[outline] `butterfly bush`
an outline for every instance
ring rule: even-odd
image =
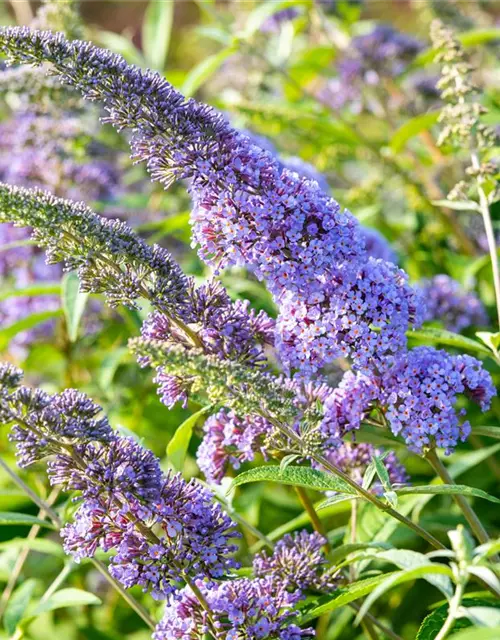
[[[497,394],[489,373],[484,370],[480,361],[468,355],[450,355],[443,351],[427,347],[417,347],[410,352],[407,359],[399,362],[385,377],[382,384],[383,400],[387,406],[387,419],[392,432],[396,435],[401,434],[410,449],[420,453],[426,448],[435,444],[450,453],[459,441],[465,441],[471,430],[469,421],[460,422],[455,406],[459,395],[464,394],[478,404],[483,411],[489,407],[492,397]],[[466,412],[462,408],[458,414],[462,415]]]
[[[321,190],[318,184],[280,167],[278,161],[228,124],[221,115],[205,105],[186,99],[157,75],[127,65],[122,58],[84,43],[70,43],[60,35],[17,28],[3,30],[0,43],[15,61],[25,63],[50,62],[63,81],[79,89],[86,98],[100,101],[108,112],[106,120],[118,128],[132,128],[131,143],[135,159],[145,161],[153,178],[167,186],[177,179],[189,179],[194,206],[192,216],[194,240],[200,244],[200,256],[219,269],[232,264],[245,264],[267,282],[285,320],[278,321],[278,348],[285,366],[311,373],[333,358],[348,353],[363,366],[373,357],[381,367],[385,357],[389,362],[405,344],[405,332],[410,324],[418,324],[420,317],[419,304],[404,275],[391,265],[366,259],[363,238],[356,220]],[[357,315],[357,309],[348,296],[348,288],[364,278],[371,282],[368,292],[360,291],[360,334],[345,327],[339,314]],[[378,296],[373,315],[368,308],[373,299]],[[288,319],[296,314],[300,325]]]
[[[93,556],[98,548],[117,551],[112,557],[111,574],[127,587],[139,585],[159,599],[173,594],[188,572],[193,577],[222,577],[238,565],[232,557],[236,547],[231,539],[237,537],[235,525],[214,501],[211,494],[195,481],[185,482],[179,474],[163,473],[156,457],[133,439],[120,436],[112,430],[106,418],[99,416],[102,409],[83,394],[71,389],[54,395],[18,386],[21,373],[10,365],[3,365],[0,371],[2,390],[0,397],[2,421],[13,423],[11,435],[20,465],[26,467],[49,456],[48,471],[50,482],[69,492],[77,491],[79,504],[72,523],[65,526],[61,532],[66,550],[78,560]]]
[[[108,113],[107,120],[119,128],[130,127],[133,131],[131,142],[135,157],[146,162],[153,177],[168,186],[175,179],[188,178],[194,203],[193,232],[204,258],[219,268],[232,264],[245,264],[266,281],[279,307],[275,344],[286,370],[297,368],[304,375],[310,374],[338,356],[350,356],[357,367],[376,381],[387,372],[409,366],[405,332],[410,325],[419,325],[424,311],[421,299],[409,285],[405,274],[392,263],[366,256],[363,236],[355,219],[321,191],[318,184],[280,167],[278,161],[269,153],[252,144],[248,137],[234,129],[215,111],[193,100],[186,101],[172,86],[155,74],[127,65],[121,57],[80,42],[70,43],[60,35],[17,28],[2,30],[0,45],[16,62],[33,63],[50,62],[63,81],[79,89],[85,97],[102,102]],[[163,393],[169,404],[175,398],[187,399],[174,365],[169,372],[159,360],[160,375],[168,376]],[[444,352],[432,352],[448,366],[452,366],[452,357]],[[169,356],[179,365],[181,351],[178,346]],[[198,384],[189,375],[183,379],[191,389]],[[451,422],[444,427],[454,432]]]
[[[253,562],[253,567],[255,575],[260,578],[269,578],[276,582],[277,587],[305,592],[309,591],[330,592],[336,589],[338,585],[338,573],[336,569],[328,569],[328,562],[324,550],[327,540],[316,532],[311,534],[306,531],[301,531],[295,534],[286,534],[276,545],[271,555],[264,551],[254,557]]]
[[[465,291],[461,288],[460,284],[445,274],[440,274],[419,284],[426,303],[425,321],[440,321],[446,329],[458,333],[471,326],[483,326],[489,324],[486,311],[482,303],[474,293]]]
[[[277,307],[276,319],[232,298],[214,278],[199,286],[186,276],[164,248],[144,242],[124,222],[102,218],[85,205],[36,189],[0,184],[0,221],[33,228],[33,239],[46,250],[48,261],[77,271],[84,291],[104,293],[110,304],[139,308],[144,299],[153,307],[130,346],[141,366],[153,366],[162,402],[169,407],[192,400],[212,412],[205,422],[196,459],[209,484],[220,484],[226,474],[259,457],[304,465],[339,474],[356,493],[395,515],[378,480],[367,491],[362,487],[370,462],[379,457],[392,485],[408,483],[406,471],[395,454],[355,439],[364,422],[388,429],[418,455],[440,446],[449,454],[471,431],[459,398],[466,395],[485,412],[496,392],[490,377],[477,359],[427,347],[407,348],[407,333],[430,316],[423,297],[396,264],[397,257],[383,237],[363,227],[327,193],[328,184],[299,161],[278,158],[272,146],[232,127],[220,113],[179,93],[160,75],[128,65],[122,58],[84,42],[69,42],[62,35],[14,27],[0,30],[0,47],[14,63],[46,65],[65,83],[105,108],[105,120],[120,130],[129,129],[134,160],[145,163],[153,179],[168,187],[176,180],[186,180],[192,199],[193,244],[216,275],[229,266],[244,266],[267,285]],[[21,467],[47,459],[50,483],[77,494],[77,512],[61,533],[66,551],[78,560],[95,555],[98,549],[111,553],[110,571],[127,589],[137,585],[166,602],[164,614],[154,633],[154,640],[219,638],[229,640],[270,638],[293,640],[315,636],[313,630],[299,628],[298,603],[317,593],[332,593],[345,578],[329,563],[326,538],[304,530],[281,538],[272,551],[257,554],[247,577],[237,576],[236,525],[201,483],[161,469],[158,459],[133,439],[114,432],[98,406],[74,389],[56,395],[20,386],[20,373],[9,365],[0,368],[0,419],[13,425],[11,435]],[[384,28],[355,40],[353,68],[374,57],[379,78],[400,72],[420,49],[420,44]],[[330,385],[331,363],[337,359],[347,370],[337,386]]]
[[[348,104],[353,111],[360,111],[364,105],[363,88],[367,86],[375,88],[384,80],[395,78],[406,70],[408,66],[423,49],[425,44],[410,35],[398,31],[389,25],[379,24],[370,32],[352,38],[348,51],[340,59],[337,65],[338,77],[328,80],[319,92],[319,96],[324,103],[329,105],[333,109],[340,109]]]
[[[206,611],[200,610],[198,602],[189,587],[183,590],[178,598],[166,607],[164,615],[153,636],[153,640],[202,640],[207,633],[215,631],[215,637],[237,640],[241,638],[256,640],[267,638],[275,640],[298,640],[315,636],[313,628],[301,629],[292,622],[298,613],[294,610],[296,604],[301,598],[300,593],[289,593],[283,586],[277,587],[275,581],[268,579],[248,579],[244,578],[219,584],[210,589],[200,583],[199,587],[206,599],[214,620],[211,625]]]

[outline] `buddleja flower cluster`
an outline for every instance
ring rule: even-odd
[[[33,235],[39,245],[45,248],[49,264],[64,261],[66,268],[77,270],[80,278],[82,290],[105,294],[112,305],[124,303],[135,307],[136,299],[142,296],[151,300],[159,308],[167,308],[183,301],[187,284],[187,279],[167,251],[156,245],[152,247],[139,238],[126,223],[116,220],[107,220],[95,214],[82,203],[72,203],[39,190],[31,190],[0,184],[0,222],[9,222],[34,228]]]
[[[3,392],[0,397],[2,421],[12,423],[11,440],[15,442],[19,464],[25,467],[49,456],[48,471],[51,484],[60,486],[66,491],[78,491],[80,504],[72,522],[61,531],[65,549],[77,559],[93,556],[98,548],[108,551],[113,549],[111,572],[125,587],[140,585],[158,598],[165,598],[175,591],[186,575],[196,578],[225,576],[237,565],[232,557],[236,547],[230,539],[236,536],[235,525],[214,502],[211,494],[194,481],[186,483],[179,474],[163,473],[155,456],[131,438],[117,435],[104,417],[98,417],[102,409],[82,393],[70,389],[54,395],[24,387],[15,388],[21,377],[19,370],[3,365],[0,371]]]
[[[317,183],[283,167],[279,161],[231,126],[211,108],[192,100],[187,101],[160,76],[127,65],[122,58],[82,42],[69,43],[60,35],[15,28],[0,31],[0,46],[17,62],[40,64],[50,62],[63,81],[77,88],[87,98],[101,102],[108,111],[108,119],[115,127],[133,129],[132,145],[136,159],[145,161],[154,179],[168,185],[175,179],[188,178],[194,202],[193,231],[203,259],[220,269],[231,264],[244,264],[266,281],[279,307],[275,344],[285,369],[307,378],[338,356],[350,357],[358,374],[368,377],[368,412],[376,402],[387,409],[400,400],[396,389],[393,395],[384,393],[385,380],[396,380],[395,371],[406,370],[417,356],[407,351],[405,331],[422,320],[424,310],[420,296],[408,284],[406,275],[392,263],[367,256],[364,235],[354,218],[321,190]],[[244,358],[224,333],[212,342],[221,327],[210,326],[212,344],[195,336],[210,316],[180,320],[193,345],[190,354],[169,329],[168,339],[150,340],[163,321],[157,318],[146,325],[146,341],[134,345],[142,359],[157,366],[166,403],[207,391],[212,401],[226,403],[242,420],[247,415],[266,415],[262,407],[273,405],[272,415],[286,414],[285,424],[297,425],[297,408],[291,409],[296,390],[279,397],[283,385],[255,367],[242,366],[248,353],[263,353],[243,347]],[[344,427],[335,423],[336,400],[324,401],[323,431],[338,443]],[[445,441],[455,432],[455,444],[461,435],[456,432],[456,415],[442,410],[436,427],[433,408],[427,420],[431,444],[445,414],[452,421],[444,425]],[[469,386],[455,379],[447,389],[447,407],[453,407],[457,395]],[[405,437],[419,449],[421,425],[410,424]],[[454,359],[443,351],[431,351],[446,370],[455,367]],[[481,370],[482,384],[488,390],[480,404],[485,410],[492,393],[488,374]],[[252,319],[238,323],[255,337],[259,334]],[[183,281],[181,296],[172,296],[178,308],[186,298],[187,285]],[[235,360],[216,360],[212,346]],[[221,376],[231,375],[232,388],[222,389]],[[127,285],[137,296],[136,281],[121,276]],[[317,429],[307,430],[313,441],[318,445]],[[357,417],[348,419],[353,429],[360,425]],[[172,277],[177,285],[182,277]],[[364,406],[362,399],[353,406]],[[155,305],[155,290],[150,298]]]
[[[440,321],[446,329],[458,333],[471,326],[483,326],[488,324],[487,314],[483,304],[474,293],[465,291],[461,288],[460,284],[445,274],[440,274],[419,284],[426,303],[425,321]]]
[[[68,43],[62,36],[22,29],[5,29],[0,40],[4,48],[17,61],[25,63],[51,62],[64,81],[76,87],[89,99],[101,101],[108,111],[108,120],[118,128],[133,128],[132,145],[135,157],[146,162],[153,178],[168,186],[174,179],[189,178],[194,207],[192,217],[194,238],[200,244],[202,257],[219,268],[232,264],[245,264],[266,281],[280,308],[278,349],[285,366],[312,372],[339,355],[349,355],[362,367],[373,359],[381,366],[384,359],[390,360],[405,344],[404,334],[408,326],[421,320],[419,303],[404,274],[392,264],[366,258],[363,238],[355,219],[322,191],[317,184],[281,167],[270,154],[256,146],[243,134],[231,128],[223,118],[207,106],[185,100],[174,88],[157,75],[128,66],[122,58],[83,43]],[[351,317],[356,318],[357,330],[351,325]]]
[[[79,505],[71,523],[61,529],[65,550],[77,560],[94,555],[98,549],[112,551],[110,573],[127,588],[138,585],[158,599],[167,599],[164,616],[152,637],[159,640],[203,638],[206,633],[226,638],[297,640],[315,635],[313,629],[300,629],[295,623],[297,602],[310,592],[332,593],[339,584],[338,570],[329,567],[323,548],[326,542],[319,534],[302,531],[279,540],[271,555],[261,552],[253,561],[254,578],[231,578],[231,572],[237,565],[233,557],[236,547],[232,541],[238,535],[234,524],[214,501],[212,495],[195,481],[185,482],[179,474],[163,473],[155,456],[131,438],[121,436],[112,430],[100,407],[82,393],[70,388],[56,395],[20,386],[23,373],[9,364],[0,366],[0,421],[12,425],[10,438],[15,444],[19,464],[24,468],[48,458],[49,481],[66,491],[77,492]],[[200,593],[204,604],[200,606]]]
[[[337,65],[338,77],[328,81],[321,91],[322,100],[336,110],[348,104],[357,111],[363,107],[363,88],[370,87],[376,87],[383,81],[400,75],[423,49],[425,45],[420,41],[404,33],[398,31],[389,25],[379,24],[371,32],[354,37],[350,43],[348,53],[342,57]]]
[[[276,545],[271,555],[265,552],[255,555],[253,562],[254,579],[237,579],[213,586],[209,590],[201,581],[198,585],[206,598],[215,621],[218,636],[235,640],[242,638],[254,640],[269,638],[283,640],[298,640],[315,636],[313,629],[301,629],[293,622],[298,613],[293,609],[306,593],[332,593],[339,585],[338,570],[329,567],[323,548],[327,541],[320,534],[301,531],[293,535],[287,534]],[[200,609],[192,590],[188,586],[178,598],[167,606],[162,620],[153,636],[154,640],[187,640],[203,638],[203,634],[211,630],[207,612]]]

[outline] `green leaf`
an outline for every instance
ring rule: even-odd
[[[393,153],[398,154],[403,150],[409,140],[425,130],[429,130],[437,121],[439,116],[439,111],[432,112],[418,115],[405,122],[394,134],[389,144]]]
[[[456,453],[449,457],[453,460],[452,464],[448,467],[448,471],[453,480],[482,462],[492,455],[496,454],[500,449],[500,443],[489,447],[487,447],[473,451]],[[416,497],[415,510],[413,514],[413,518],[418,518],[418,513],[435,497],[431,494]],[[432,485],[442,485],[441,478],[437,478],[432,481]]]
[[[58,591],[45,601],[39,603],[30,615],[30,618],[52,610],[74,606],[91,605],[98,605],[103,602],[98,597],[91,593],[77,588],[66,588]]]
[[[500,40],[500,28],[490,28],[488,29],[475,29],[457,35],[457,37],[464,47],[475,46],[481,44],[485,44],[496,40]]]
[[[65,275],[62,282],[62,293],[61,291],[62,306],[66,321],[68,336],[71,342],[75,342],[78,336],[79,327],[81,320],[89,294],[80,290],[80,282],[76,272],[70,272]]]
[[[386,467],[384,464],[383,460],[379,455],[375,455],[373,459],[376,471],[377,474],[382,484],[385,491],[391,493],[392,489],[390,478]]]
[[[23,617],[30,602],[37,583],[33,578],[25,582],[18,587],[11,597],[7,605],[4,615],[4,627],[8,635],[11,636],[14,634],[19,623]]]
[[[153,69],[159,71],[163,71],[166,65],[173,22],[173,18],[175,5],[175,1],[155,0],[150,0],[145,12],[142,30],[142,44],[145,58],[149,66]]]
[[[490,586],[500,597],[500,581],[494,572],[490,568],[483,566],[470,566],[466,569],[473,575],[474,575]]]
[[[427,564],[393,573],[383,581],[372,591],[359,610],[356,620],[358,624],[374,603],[374,602],[390,589],[402,583],[414,580],[420,578],[429,578],[430,574],[440,574],[452,578],[453,574],[451,570],[448,566],[430,562]]]
[[[193,96],[196,92],[219,68],[225,60],[235,53],[235,48],[230,46],[204,59],[190,70],[185,79],[181,90],[184,95],[188,97]]]
[[[283,472],[287,467],[295,462],[300,459],[301,456],[296,454],[291,454],[283,457],[280,462],[280,471]]]
[[[428,565],[430,561],[428,557],[423,554],[414,551],[403,549],[392,549],[376,553],[377,559],[385,560],[394,564],[400,568],[406,570]],[[453,593],[452,584],[448,576],[438,575],[428,575],[423,578],[437,588],[447,597],[451,597]]]
[[[416,636],[416,640],[435,640],[446,619],[448,612],[448,602],[437,608],[424,619]],[[495,607],[499,606],[494,601],[480,598],[464,598],[461,605],[465,607],[472,606]],[[471,626],[469,621],[463,617],[455,621],[453,628],[453,632]],[[457,637],[454,632],[453,638]]]
[[[498,350],[500,346],[500,332],[493,333],[491,332],[477,332],[476,335],[492,352],[498,359],[499,355],[499,351]]]
[[[386,580],[389,576],[395,574],[383,574],[352,583],[343,588],[338,589],[332,596],[326,596],[318,600],[312,607],[303,614],[297,624],[301,625],[309,622],[325,614],[344,606],[349,603],[365,596],[370,593]]]
[[[196,426],[200,419],[212,410],[213,406],[212,404],[201,409],[197,412],[193,414],[182,423],[177,429],[167,446],[166,452],[169,461],[178,472],[182,470],[194,427]]]
[[[102,362],[98,377],[98,381],[101,388],[105,390],[108,390],[112,382],[116,372],[121,362],[126,355],[128,355],[129,351],[127,347],[120,347],[115,349],[106,355]]]
[[[485,627],[500,627],[500,610],[491,607],[479,606],[475,606],[471,607],[462,607],[461,610],[465,616],[476,626]]]
[[[361,499],[361,496],[355,496],[351,494],[337,493],[337,494],[328,498],[320,503],[316,508],[318,510],[323,510],[331,507],[345,501],[349,501]]]
[[[61,289],[60,283],[56,282],[52,283],[48,282],[44,282],[22,288],[11,289],[0,293],[0,301],[6,300],[12,297],[32,297],[44,295],[60,295]]]
[[[53,319],[61,315],[62,309],[51,311],[46,311],[32,314],[0,330],[0,351],[5,350],[8,346],[11,340],[15,338],[18,334],[33,328],[40,324]]]
[[[464,336],[442,329],[427,327],[421,328],[422,329],[408,331],[406,335],[411,338],[421,341],[442,344],[458,348],[459,349],[473,351],[486,355],[491,355],[489,349],[480,343]]]
[[[445,495],[459,495],[482,498],[495,503],[500,504],[500,499],[493,496],[480,489],[464,485],[457,485],[437,484],[435,485],[428,485],[404,487],[396,490],[398,495],[406,495],[411,494],[416,495],[420,494]]]
[[[459,632],[453,635],[453,640],[498,640],[500,637],[500,626],[493,628],[480,628],[466,629]]]
[[[372,542],[366,543],[350,543],[344,544],[338,547],[331,552],[328,557],[332,565],[336,565],[350,554],[356,551],[370,549],[382,549],[386,550],[390,549],[390,545],[386,543]]]
[[[29,525],[27,526],[37,525],[48,528],[53,529],[57,528],[50,522],[27,514],[15,512],[0,512],[0,525]]]
[[[65,558],[67,557],[61,545],[50,539],[38,538],[29,539],[25,538],[13,538],[15,539],[0,542],[0,550],[15,549],[21,550],[25,549],[29,549],[37,552],[55,556],[61,558]]]
[[[285,470],[281,471],[280,467],[276,465],[261,466],[239,474],[233,481],[230,489],[247,483],[264,481],[273,482],[312,489],[318,491],[323,491],[330,490],[355,495],[354,490],[346,483],[336,476],[306,467],[294,466],[288,466]]]
[[[470,201],[462,201],[440,200],[435,200],[431,203],[436,206],[458,211],[480,211],[480,207],[476,202]]]
[[[479,436],[484,436],[496,439],[500,439],[500,427],[488,426],[478,426],[473,428],[473,434]]]

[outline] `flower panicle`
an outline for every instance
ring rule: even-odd
[[[0,183],[0,222],[12,222],[18,226],[29,226],[33,228],[35,241],[45,247],[48,263],[63,261],[67,269],[77,269],[80,278],[82,290],[106,295],[111,305],[125,304],[131,307],[137,307],[137,298],[147,297],[156,308],[164,310],[182,304],[186,293],[187,279],[167,251],[157,245],[150,246],[137,236],[127,224],[118,220],[108,220],[94,213],[82,203],[75,203],[36,189],[32,190]]]
[[[19,386],[21,371],[4,364],[0,368],[0,420],[12,424],[11,439],[15,442],[19,464],[25,467],[49,457],[48,473],[51,484],[62,487],[64,491],[78,492],[80,504],[73,520],[61,531],[66,551],[78,559],[93,556],[98,548],[117,551],[112,559],[110,571],[126,588],[139,585],[159,599],[168,597],[176,591],[187,574],[193,578],[221,578],[238,565],[232,557],[237,548],[233,541],[238,535],[235,524],[214,500],[211,493],[194,480],[186,483],[180,474],[162,473],[159,459],[132,438],[120,436],[112,430],[106,418],[100,416],[102,409],[84,394],[72,389],[51,395],[42,391]]]
[[[437,84],[442,99],[445,103],[438,120],[444,125],[438,140],[438,146],[450,145],[456,149],[465,148],[470,149],[472,153],[477,153],[494,145],[497,137],[494,129],[483,122],[481,117],[489,111],[474,97],[478,92],[478,88],[471,79],[474,70],[462,45],[450,28],[445,26],[440,20],[435,20],[431,26],[431,38],[435,52],[435,61],[441,64],[441,77]],[[498,168],[494,162],[485,161],[476,166],[471,165],[466,170],[466,174],[470,177],[490,178],[497,173]],[[467,180],[459,182],[450,193],[451,199],[466,199]]]
[[[127,64],[121,57],[84,42],[69,42],[59,34],[16,28],[0,29],[0,47],[13,62],[39,65],[48,62],[61,80],[79,90],[87,99],[100,102],[108,113],[106,120],[119,129],[132,129],[131,145],[135,159],[145,162],[153,179],[162,182],[167,188],[175,179],[190,178],[190,190],[194,205],[192,214],[193,236],[205,261],[219,268],[234,264],[245,265],[266,282],[285,320],[277,323],[277,348],[286,367],[299,369],[307,376],[313,375],[325,364],[340,356],[350,356],[357,366],[365,367],[373,358],[380,367],[386,359],[390,365],[395,354],[406,348],[405,330],[419,321],[418,305],[404,275],[387,263],[371,260],[366,267],[365,240],[356,219],[323,191],[316,180],[303,177],[282,165],[272,154],[258,146],[245,134],[232,128],[223,116],[207,105],[186,99],[159,75]],[[351,287],[366,280],[370,279],[370,290],[352,299],[348,294]]]
[[[178,386],[179,398],[173,400],[172,404],[184,394],[204,404],[208,398],[209,402],[222,405],[235,410],[239,415],[264,414],[279,417],[292,422],[297,411],[293,403],[294,392],[269,372],[234,361],[222,359],[216,355],[206,354],[200,349],[185,350],[181,345],[169,345],[162,341],[143,338],[132,338],[129,342],[130,349],[138,358],[141,365],[154,367],[157,371],[157,379],[160,384],[159,393],[163,393],[162,380],[168,379],[169,390],[173,382],[169,379],[174,377]]]

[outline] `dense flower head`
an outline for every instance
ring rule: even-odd
[[[314,632],[311,628],[302,630],[293,623],[296,613],[293,608],[301,595],[290,593],[270,579],[250,579],[242,578],[209,586],[201,582],[197,584],[208,604],[216,627],[214,630],[206,612],[200,608],[199,603],[191,589],[187,587],[181,592],[178,598],[169,602],[153,636],[153,640],[202,640],[209,635],[230,640],[299,640],[306,637],[314,637]]]
[[[312,591],[332,592],[337,586],[337,575],[335,571],[328,571],[328,561],[323,550],[326,541],[321,535],[303,530],[296,534],[288,534],[279,540],[270,556],[265,552],[256,555],[253,560],[253,567],[256,578],[270,578],[278,585],[294,591],[298,590],[302,592]]]
[[[471,326],[479,326],[488,324],[487,313],[482,303],[474,293],[463,290],[460,284],[445,274],[440,274],[419,284],[425,303],[425,321],[440,321],[446,329],[457,333]]]
[[[64,261],[66,268],[78,270],[82,290],[97,293],[103,292],[112,306],[122,303],[137,307],[136,299],[141,296],[149,298],[154,306],[163,310],[182,302],[186,293],[187,279],[166,250],[156,245],[150,246],[135,234],[127,224],[118,220],[108,220],[96,214],[82,203],[76,203],[53,196],[45,192],[0,184],[0,222],[13,222],[18,225],[32,227],[34,237],[39,244],[45,247],[49,263]]]
[[[338,281],[328,281],[314,294],[289,292],[283,302],[280,315],[277,322],[278,334],[277,341],[284,365],[288,368],[297,368],[306,372],[313,372],[327,362],[339,357],[350,357],[358,369],[374,369],[387,367],[406,346],[405,332],[409,326],[418,326],[422,321],[423,307],[421,297],[409,286],[406,274],[393,264],[370,257],[357,271],[347,269],[338,275]]]
[[[361,426],[363,418],[368,415],[374,404],[379,397],[380,391],[377,379],[360,373],[355,374],[351,371],[347,371],[337,387],[331,389],[325,394],[323,402],[323,418],[321,424],[321,430],[325,448],[338,447],[342,448],[341,439],[346,433],[358,430]]]
[[[270,425],[265,419],[257,415],[247,416],[241,419],[232,411],[228,411],[224,409],[208,418],[204,425],[204,435],[203,440],[197,451],[197,463],[209,483],[220,483],[230,465],[234,469],[238,469],[243,462],[252,461],[258,452],[267,457],[264,441],[265,434],[270,431]]]
[[[201,346],[206,353],[216,354],[225,359],[241,361],[253,365],[264,364],[263,344],[274,344],[274,320],[264,312],[255,313],[247,301],[237,300],[233,302],[221,284],[213,280],[196,288],[190,279],[186,298],[183,305],[177,309],[177,315],[186,323],[196,329]],[[146,338],[173,343],[182,344],[187,347],[193,346],[188,337],[178,328],[172,320],[158,312],[153,312],[146,320],[142,329],[142,335]]]
[[[183,579],[184,571],[193,576],[220,578],[238,566],[232,557],[236,547],[230,540],[237,537],[233,523],[213,500],[213,496],[194,480],[187,484],[179,474],[168,474],[162,477],[155,490],[156,496],[152,501],[150,491],[132,498],[133,484],[127,498],[120,491],[107,493],[107,488],[104,482],[98,485],[101,491],[91,491],[89,498],[84,500],[75,515],[75,519],[62,530],[66,551],[78,559],[93,556],[98,548],[108,551],[114,548],[116,552],[112,559],[111,574],[127,588],[138,585],[158,599],[163,599],[174,593]],[[59,479],[65,471],[61,467]]]
[[[159,75],[130,66],[121,57],[96,48],[87,43],[65,41],[63,36],[17,28],[6,28],[0,32],[0,45],[15,62],[42,64],[50,61],[63,81],[78,88],[87,99],[100,101],[108,112],[107,120],[119,129],[128,127],[133,129],[131,144],[136,158],[145,162],[153,178],[167,186],[177,179],[190,178],[190,190],[194,203],[192,218],[194,238],[204,259],[220,268],[232,264],[246,265],[260,278],[265,279],[278,304],[281,316],[287,316],[295,294],[300,291],[300,306],[314,305],[309,315],[318,313],[317,295],[323,300],[327,313],[333,308],[326,327],[305,315],[300,328],[279,325],[286,334],[277,346],[284,348],[284,364],[303,366],[307,373],[312,373],[343,351],[347,351],[364,366],[369,354],[364,335],[358,349],[353,333],[330,334],[332,321],[339,323],[336,313],[345,314],[347,283],[367,275],[377,295],[376,317],[385,317],[395,307],[388,331],[381,331],[379,338],[370,334],[370,342],[378,342],[380,360],[406,346],[404,334],[413,317],[411,296],[400,273],[382,265],[365,266],[364,240],[358,224],[350,213],[341,211],[338,203],[323,192],[315,181],[304,178],[285,168],[271,154],[254,144],[248,136],[232,128],[222,116],[212,109],[193,100],[187,100]],[[292,363],[288,343],[298,341],[295,335],[302,332],[306,339],[298,344],[302,355]],[[367,333],[366,322],[373,324],[370,314],[361,320],[361,333]]]
[[[373,79],[379,76],[388,76],[392,77],[402,72],[406,67],[425,46],[422,42],[407,34],[399,32],[389,25],[379,24],[370,32],[352,39],[350,50],[355,52],[354,56],[341,64],[341,73],[343,64],[349,62],[352,66],[355,60],[358,64],[358,74],[369,81],[371,77],[370,72],[376,74]],[[352,75],[352,68],[348,70]]]
[[[361,486],[368,466],[375,456],[377,456],[383,459],[383,463],[388,473],[391,484],[404,484],[408,482],[409,477],[404,466],[399,460],[394,451],[385,452],[371,444],[367,443],[344,442],[339,447],[333,447],[323,454],[327,460],[348,475]],[[382,490],[382,487],[378,481],[373,485],[372,490],[379,494]]]
[[[363,234],[365,241],[365,248],[368,255],[374,258],[379,259],[396,264],[398,263],[397,255],[386,238],[376,228],[367,228],[363,228]]]
[[[137,495],[148,501],[157,500],[160,492],[162,474],[158,460],[151,451],[145,449],[132,438],[115,438],[104,445],[92,442],[84,445],[77,445],[71,455],[62,453],[48,463],[48,472],[51,483],[60,486],[66,491],[79,491],[87,498],[98,498],[101,492],[105,491],[127,501]],[[75,466],[73,458],[75,452],[86,465]]]
[[[159,498],[149,509],[133,504],[129,505],[131,514],[147,527],[158,532],[158,540],[153,541],[136,527],[131,531],[123,529],[110,572],[127,587],[137,584],[150,591],[156,599],[162,599],[170,595],[181,581],[184,571],[192,577],[222,578],[239,566],[232,557],[237,548],[231,540],[237,537],[234,524],[213,500],[213,496],[196,481],[186,483],[179,474],[168,474],[161,489]]]
[[[405,358],[398,361],[382,380],[383,397],[382,402],[387,408],[386,416],[393,434],[401,434],[411,450],[420,453],[434,445],[442,447],[449,453],[453,451],[459,441],[464,441],[470,433],[471,428],[468,421],[460,422],[455,405],[459,395],[464,394],[480,406],[483,411],[489,408],[492,397],[497,394],[489,373],[483,369],[480,361],[468,355],[452,355],[442,350],[438,350],[428,347],[417,347],[409,352]]]
[[[16,451],[19,465],[23,467],[28,466],[45,457],[59,451],[62,445],[70,446],[93,441],[110,442],[113,437],[111,428],[106,418],[100,415],[101,407],[93,402],[84,394],[73,389],[66,389],[62,393],[51,395],[39,389],[33,390],[21,386],[8,399],[9,410],[14,424],[9,438],[16,443]]]
[[[71,389],[54,395],[24,387],[12,389],[18,382],[20,372],[8,367],[1,367],[0,410],[2,420],[14,423],[10,438],[15,442],[20,466],[27,466],[51,454],[48,470],[51,483],[69,491],[77,491],[81,502],[73,521],[62,530],[66,550],[77,559],[93,555],[97,549],[114,550],[112,574],[127,587],[139,584],[159,598],[168,597],[182,582],[185,571],[194,577],[221,578],[237,566],[232,556],[237,547],[231,539],[238,536],[234,523],[213,499],[213,495],[196,481],[186,482],[180,474],[162,473],[157,458],[133,439],[119,436],[112,432],[106,419],[99,416],[100,407],[83,394]]]

